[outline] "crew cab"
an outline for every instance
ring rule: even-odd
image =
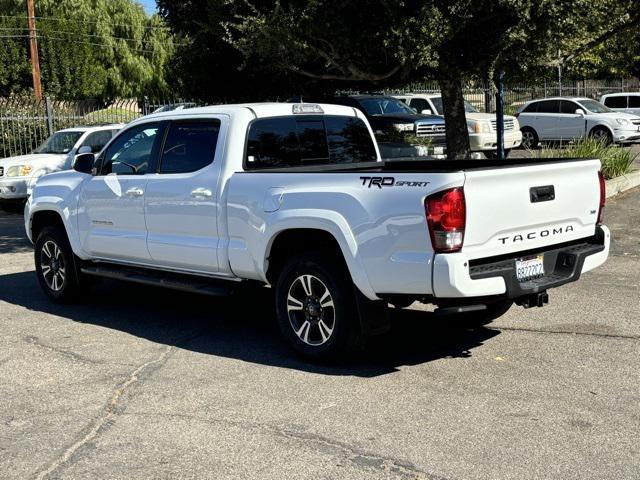
[[[569,141],[581,138],[592,137],[606,144],[615,143],[628,143],[640,139],[640,117],[629,113],[614,111],[599,102],[588,98],[570,97],[557,97],[526,102],[520,109],[517,114],[522,133],[522,145],[526,148],[536,148],[540,142],[557,141]]]
[[[73,160],[78,153],[99,152],[110,139],[123,127],[120,123],[112,125],[70,128],[57,131],[30,154],[11,157],[0,159],[0,202],[17,201],[23,201],[29,194],[29,190],[38,178],[48,173],[71,168]]]
[[[497,134],[496,135],[497,121],[496,114],[481,112],[465,99],[464,104],[471,152],[483,152],[487,158],[496,158]],[[411,94],[393,95],[415,110],[423,114],[433,114],[443,116],[444,110],[441,95],[437,94]],[[514,148],[518,148],[522,141],[522,136],[517,118],[510,115],[505,115],[503,123],[504,127],[504,147],[505,157]]]
[[[605,195],[599,160],[545,160],[382,161],[371,129],[364,114],[358,109],[326,104],[271,104],[221,105],[155,114],[133,121],[98,154],[78,155],[72,170],[41,177],[25,207],[25,229],[34,244],[36,275],[43,290],[52,301],[72,301],[91,285],[90,276],[106,277],[213,295],[252,294],[245,284],[269,284],[274,291],[276,316],[283,335],[297,351],[313,359],[339,358],[361,348],[366,338],[389,329],[388,303],[401,307],[416,301],[437,305],[439,314],[456,314],[481,325],[503,314],[514,302],[526,307],[543,305],[548,301],[547,290],[572,281],[606,261],[611,235],[602,222]]]

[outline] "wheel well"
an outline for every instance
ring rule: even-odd
[[[45,227],[54,225],[59,226],[65,231],[64,223],[60,215],[56,212],[52,211],[39,211],[34,214],[31,223],[31,228],[32,238],[35,243],[40,233]]]
[[[596,131],[601,130],[605,130],[609,135],[613,135],[613,134],[611,130],[608,126],[604,125],[596,125],[590,130],[589,134],[591,135]]]
[[[318,229],[291,229],[279,233],[273,241],[268,254],[268,261],[267,278],[272,285],[275,283],[287,260],[295,255],[307,252],[320,252],[328,254],[344,263],[344,256],[337,241],[333,235],[326,231]]]

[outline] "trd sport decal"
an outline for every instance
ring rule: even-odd
[[[374,177],[364,176],[359,178],[362,182],[362,186],[366,186],[371,189],[373,185],[381,189],[384,187],[425,187],[431,182],[415,181],[410,181],[400,180],[396,181],[394,177]]]

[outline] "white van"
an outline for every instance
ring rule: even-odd
[[[623,93],[616,93],[603,95],[599,101],[609,108],[615,111],[621,111],[638,115],[640,115],[640,92],[627,92]]]

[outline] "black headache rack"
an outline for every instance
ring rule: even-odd
[[[556,245],[549,247],[519,252],[501,256],[469,261],[469,275],[474,280],[501,276],[504,280],[506,287],[506,296],[527,307],[534,306],[541,306],[548,302],[547,289],[557,287],[570,282],[577,281],[580,277],[586,257],[604,251],[604,233],[601,228],[597,226],[596,235],[588,238]],[[542,277],[520,282],[517,278],[515,263],[515,259],[531,257],[538,254],[544,254],[543,262],[545,273]]]

